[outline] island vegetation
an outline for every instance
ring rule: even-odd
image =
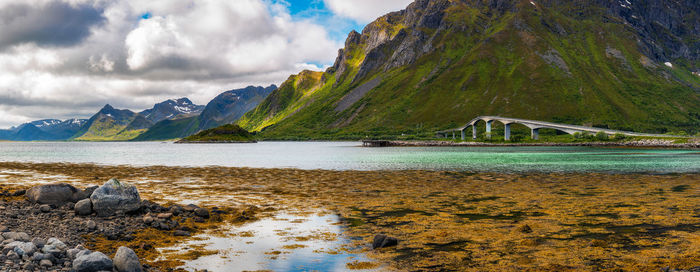
[[[176,143],[255,143],[256,141],[253,134],[235,124],[229,124],[218,127],[205,130],[177,141]]]

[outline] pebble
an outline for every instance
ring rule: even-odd
[[[97,227],[97,225],[95,221],[91,220],[90,219],[87,223],[87,226],[88,230],[95,230]]]
[[[50,267],[54,265],[53,264],[50,260],[46,259],[44,259],[40,261],[40,266],[46,267]]]
[[[143,219],[144,223],[149,224],[150,224],[155,220],[150,216],[147,216],[143,217]]]
[[[45,204],[41,205],[39,209],[41,210],[39,211],[46,213],[51,211],[51,207],[49,205]]]
[[[157,216],[157,218],[162,219],[168,219],[172,217],[172,213],[159,213]]]

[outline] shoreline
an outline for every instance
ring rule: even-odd
[[[56,163],[0,163],[4,186],[14,188],[31,183],[67,182],[84,188],[113,176],[140,187],[144,198],[166,206],[190,200],[203,207],[229,206],[254,207],[263,211],[306,213],[321,210],[338,215],[351,239],[347,248],[360,248],[372,261],[371,265],[386,265],[390,268],[406,268],[417,271],[434,269],[476,271],[474,267],[495,271],[516,267],[529,271],[595,271],[597,267],[626,270],[652,271],[667,267],[687,268],[699,266],[700,242],[696,237],[700,231],[700,212],[690,199],[699,197],[700,173],[670,175],[582,173],[534,173],[522,174],[411,170],[401,171],[352,171],[210,167],[138,167]],[[397,246],[375,250],[368,248],[374,236],[381,233],[398,238]],[[285,237],[294,243],[312,238],[289,232]],[[97,249],[109,247],[99,242]],[[276,249],[284,252],[290,249]]]
[[[389,140],[363,140],[363,146],[368,147],[525,147],[529,146],[574,147],[629,147],[652,148],[685,149],[700,149],[700,141],[689,143],[675,143],[665,140],[646,140],[626,142],[596,142],[564,143],[548,142],[540,143],[498,143],[476,142],[431,141],[411,141]]]

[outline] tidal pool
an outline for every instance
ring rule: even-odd
[[[211,271],[255,271],[260,270],[283,271],[348,271],[347,263],[368,261],[361,253],[354,253],[343,247],[349,242],[347,238],[343,236],[343,230],[336,215],[295,215],[285,213],[263,219],[240,226],[231,227],[228,231],[222,233],[197,235],[191,240],[176,247],[160,249],[167,256],[171,254],[185,254],[194,248],[203,251],[217,254],[200,257],[194,260],[188,261],[180,268],[190,271],[206,270]],[[352,269],[352,271],[373,271]]]

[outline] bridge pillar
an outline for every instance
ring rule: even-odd
[[[532,129],[531,132],[531,136],[533,140],[538,140],[539,138],[539,129]]]
[[[477,138],[477,128],[475,123],[472,127],[472,132],[473,136],[472,134],[474,140],[478,139]]]
[[[455,133],[456,132],[452,131],[452,139],[455,140],[456,138]]]
[[[504,125],[505,129],[505,140],[508,141],[510,140],[511,133],[510,128],[510,124],[506,124]]]
[[[486,121],[486,137],[490,139],[491,138],[491,134],[492,128],[491,130],[492,125],[491,127],[493,121],[492,120],[490,121]]]
[[[461,139],[462,141],[466,140],[466,131],[465,133],[466,128],[462,130],[461,131]]]

